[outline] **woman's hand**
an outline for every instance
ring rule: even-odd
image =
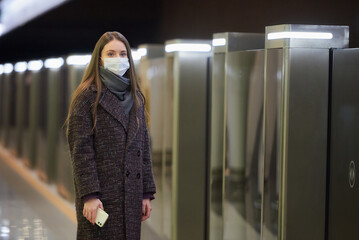
[[[83,215],[87,218],[85,219],[89,220],[94,226],[97,213],[97,209],[100,208],[103,210],[104,210],[102,203],[99,199],[95,198],[93,199],[91,199],[85,202],[84,204]]]
[[[144,221],[148,219],[150,217],[150,213],[152,209],[151,207],[151,203],[150,199],[143,199],[142,206],[142,221]]]

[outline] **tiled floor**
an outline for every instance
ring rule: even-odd
[[[14,158],[7,150],[0,146],[0,240],[72,240],[76,239],[76,225],[74,204],[66,201],[59,196],[56,191],[56,187],[52,184],[47,184],[41,181],[33,170],[29,169],[22,164],[19,159]],[[142,239],[148,239],[155,240],[160,238],[151,226],[151,221],[157,220],[156,217],[147,221],[142,226]]]
[[[27,182],[4,161],[4,159],[0,159],[0,239],[3,240],[56,240],[71,240],[76,239],[76,223],[71,220],[66,216]]]

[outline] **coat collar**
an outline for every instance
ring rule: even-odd
[[[126,148],[130,145],[136,135],[139,128],[138,124],[140,117],[140,112],[141,106],[137,109],[136,113],[134,108],[131,109],[129,116],[125,113],[125,109],[119,105],[120,100],[102,83],[102,87],[101,96],[99,102],[100,105],[110,114],[118,121],[119,121],[126,132],[127,133]],[[90,87],[93,91],[97,91],[97,89],[94,85]]]

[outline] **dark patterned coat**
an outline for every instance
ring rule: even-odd
[[[142,209],[142,203],[143,193],[156,191],[151,165],[149,138],[145,121],[144,108],[142,102],[136,114],[133,107],[128,117],[120,106],[118,98],[104,86],[97,110],[97,119],[96,128],[92,132],[93,120],[91,109],[97,92],[96,87],[92,86],[79,96],[69,120],[69,131],[68,140],[73,168],[76,197],[76,211],[78,224],[77,235],[78,240],[106,239],[113,240],[140,240]],[[83,196],[98,191],[105,210],[110,217],[102,228],[91,224],[83,215]]]

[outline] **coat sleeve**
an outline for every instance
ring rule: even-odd
[[[153,195],[156,191],[156,188],[153,176],[152,167],[151,155],[150,142],[149,136],[145,121],[144,122],[144,148],[143,163],[142,167],[143,179],[143,193],[153,193]]]
[[[81,198],[91,193],[100,192],[100,188],[97,174],[97,170],[95,158],[94,144],[92,127],[93,127],[92,115],[89,107],[83,106],[87,103],[79,104],[74,109],[69,119],[68,132],[68,141],[73,169],[74,183],[75,183],[76,191],[80,198]]]

